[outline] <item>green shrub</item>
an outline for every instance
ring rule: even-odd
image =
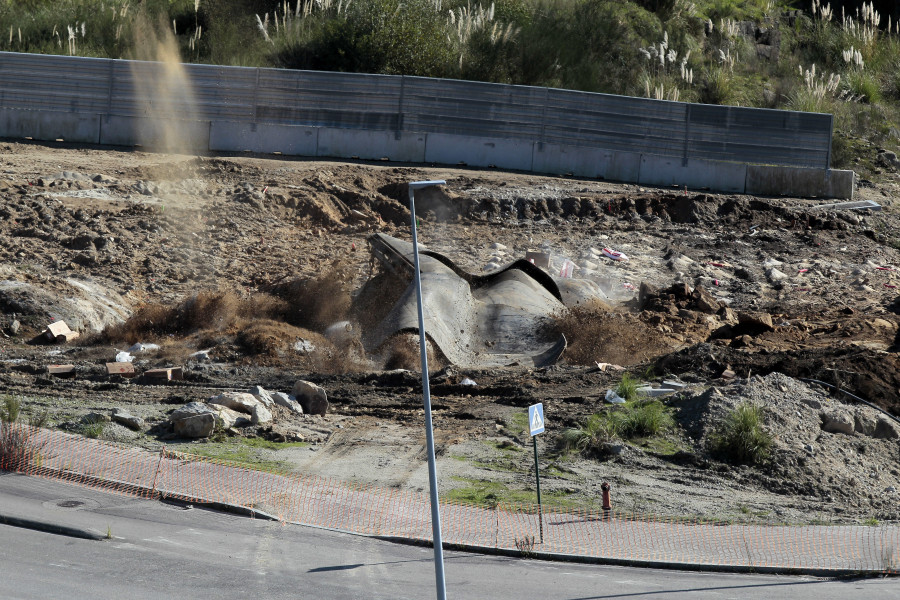
[[[654,436],[673,426],[675,421],[666,407],[657,400],[642,400],[614,408],[606,412],[591,415],[582,426],[566,429],[561,433],[560,444],[566,450],[573,450],[587,456],[604,454],[605,445],[621,438],[627,439]]]
[[[653,436],[658,434],[674,425],[674,419],[663,404],[657,400],[639,400],[632,404],[628,404],[610,414],[610,418],[614,424],[613,429],[622,437],[629,439],[639,437]]]
[[[715,66],[708,70],[700,84],[698,100],[700,103],[720,105],[739,105],[741,102],[741,95],[740,90],[732,74],[725,68]]]
[[[104,430],[105,422],[101,421],[97,421],[99,422],[87,423],[81,426],[81,434],[88,438],[95,439],[101,436]]]
[[[868,72],[859,70],[854,70],[843,78],[844,89],[855,99],[861,102],[872,104],[882,101],[882,94],[879,82]]]
[[[565,429],[561,434],[560,443],[565,450],[572,450],[587,456],[603,454],[605,444],[612,442],[618,437],[614,424],[607,414],[594,414],[589,417],[583,426]]]
[[[0,422],[9,423],[17,422],[21,409],[21,401],[18,397],[7,394],[2,397],[2,404],[0,404]]]
[[[773,443],[773,437],[762,427],[763,411],[761,407],[747,403],[743,403],[730,412],[709,438],[710,452],[725,459],[740,463],[757,464],[763,463],[768,459]]]
[[[615,389],[615,393],[620,397],[627,401],[632,401],[638,399],[641,395],[638,389],[641,385],[641,381],[626,372]]]
[[[18,422],[22,411],[22,403],[21,398],[7,394],[3,396],[0,402],[0,468],[17,469],[21,464],[29,462],[38,457],[43,444],[37,444],[33,442],[34,432],[33,427],[40,427],[44,425],[48,416],[47,412],[29,419],[27,426]]]

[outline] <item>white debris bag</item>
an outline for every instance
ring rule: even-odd
[[[121,351],[116,354],[115,362],[132,362],[135,358],[127,351]]]

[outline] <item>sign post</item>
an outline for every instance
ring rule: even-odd
[[[539,519],[540,541],[543,545],[543,523],[541,497],[539,477],[539,467],[537,441],[537,435],[544,432],[545,428],[544,424],[543,407],[542,402],[529,407],[528,412],[529,429],[533,440],[536,481],[536,487],[539,512]]]
[[[438,494],[431,408],[430,388],[427,358],[427,345],[420,271],[415,209],[415,191],[434,186],[443,185],[447,182],[441,180],[413,182],[409,184],[409,193],[411,220],[411,230],[413,245],[415,277],[420,340],[420,355],[422,376],[426,434],[427,457],[434,551],[434,560],[437,600],[446,600],[446,592]]]

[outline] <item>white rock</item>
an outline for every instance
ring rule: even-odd
[[[496,242],[491,245],[491,249],[498,250],[507,250],[507,246],[498,242]]]
[[[329,407],[326,393],[324,389],[310,382],[302,380],[298,380],[295,384],[292,393],[302,408],[304,413],[315,415],[325,415]]]
[[[788,277],[786,274],[773,267],[768,269],[766,273],[767,276],[770,281],[779,281],[787,279]]]
[[[293,348],[295,351],[306,354],[310,353],[314,351],[316,347],[311,341],[300,339],[294,343]]]
[[[224,429],[228,429],[232,427],[242,427],[251,424],[251,421],[245,413],[238,412],[221,405],[210,405],[216,412],[217,423]]]
[[[253,410],[251,417],[251,423],[254,425],[258,425],[268,423],[273,420],[273,415],[266,407],[266,406],[260,403]]]
[[[221,405],[236,411],[251,414],[256,406],[262,403],[249,393],[237,392],[225,392],[217,396],[211,398],[206,402],[209,404],[216,404]]]
[[[282,392],[273,392],[272,397],[275,403],[288,409],[296,414],[300,415],[304,414],[301,406],[296,400],[287,394]]]
[[[258,385],[251,388],[249,392],[253,396],[268,408],[271,408],[274,404],[274,400],[270,393],[260,386]]]

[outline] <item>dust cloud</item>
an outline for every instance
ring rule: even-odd
[[[144,146],[149,150],[171,154],[194,153],[206,147],[191,134],[196,129],[192,124],[199,121],[195,97],[190,80],[181,59],[177,42],[170,25],[163,21],[154,24],[146,14],[139,14],[135,20],[133,60],[131,64],[135,98],[149,122],[140,127]]]

